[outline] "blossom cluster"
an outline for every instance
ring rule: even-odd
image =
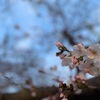
[[[95,75],[96,76],[100,74],[100,45],[99,43],[92,45],[88,47],[86,47],[82,44],[80,43],[76,45],[73,46],[73,51],[68,50],[62,43],[58,42],[57,41],[56,45],[60,51],[55,54],[60,57],[62,61],[62,66],[69,66],[70,69],[72,69],[76,67],[77,67],[82,71],[86,73],[88,73],[92,75]],[[66,54],[64,53],[67,52]]]
[[[79,94],[83,91],[81,90],[84,89],[88,88],[88,86],[85,79],[82,79],[77,76],[76,76],[74,81],[73,79],[73,82],[71,84],[67,85],[67,84],[62,82],[62,81],[59,82],[59,86],[60,98],[63,100],[68,100],[68,98],[73,97],[74,94]]]

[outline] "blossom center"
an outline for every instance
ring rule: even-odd
[[[96,55],[97,53],[97,51],[90,49],[89,49],[93,55]]]

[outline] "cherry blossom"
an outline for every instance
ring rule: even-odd
[[[91,46],[87,49],[87,55],[90,59],[94,59],[96,61],[100,61],[100,44],[98,43],[96,44],[95,44]]]
[[[72,57],[65,56],[62,60],[62,66],[68,66],[72,61]]]
[[[75,67],[80,67],[78,68],[84,72],[88,73],[92,75],[99,75],[100,73],[100,44],[98,43],[88,47],[84,47],[83,45],[79,43],[79,44],[73,46],[73,51],[70,51],[66,49],[63,49],[63,53],[61,48],[60,50],[59,48],[60,52],[59,57],[61,58],[62,62],[62,66],[69,66],[70,69],[73,69]],[[66,48],[63,44],[58,42],[56,45],[58,46],[56,47],[60,47],[64,48],[62,47]],[[69,55],[67,54],[63,54],[65,50],[66,51],[70,54]]]
[[[69,96],[71,92],[73,95],[73,92],[77,94],[81,93],[82,91],[82,89],[87,88],[88,88],[88,84],[87,86],[86,81],[84,75],[83,73],[82,75],[82,71],[84,73],[88,73],[92,75],[96,76],[100,75],[100,44],[98,43],[88,47],[84,47],[83,45],[79,43],[79,44],[73,46],[73,51],[68,50],[64,45],[58,42],[57,44],[56,44],[58,48],[61,51],[57,53],[57,57],[58,56],[61,58],[62,62],[62,66],[67,66],[71,69],[75,68],[73,67],[78,67],[79,69],[80,71],[81,69],[81,73],[78,74],[78,76],[75,76],[75,80],[70,82],[72,82],[68,87],[65,83],[61,82],[60,83],[59,87],[63,89],[62,90],[60,93],[60,98],[62,98],[62,100],[69,100],[67,99]],[[68,92],[66,93],[65,94],[65,89]],[[64,52],[67,52],[67,54],[64,54]]]
[[[92,75],[99,75],[100,73],[100,62],[95,62],[95,61],[91,59],[88,59],[83,63],[81,65],[83,71]]]
[[[76,44],[78,45],[73,46],[73,53],[72,51],[73,56],[75,56],[76,58],[80,58],[78,57],[86,55],[86,51],[85,47],[81,44]]]
[[[97,76],[100,74],[100,62],[95,62],[94,65],[94,67],[91,67],[89,70],[89,74]]]
[[[77,58],[70,56],[65,56],[64,58],[63,56],[62,62],[62,66],[69,66],[70,69],[73,69],[76,65],[77,67],[79,63]]]
[[[87,68],[94,67],[94,61],[92,59],[87,59],[84,63],[83,65],[84,69],[86,66]]]

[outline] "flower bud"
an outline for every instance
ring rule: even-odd
[[[56,42],[56,46],[59,48],[62,48],[63,46],[64,45],[60,42]]]

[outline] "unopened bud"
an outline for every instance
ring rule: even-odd
[[[56,46],[59,48],[62,48],[63,46],[64,45],[60,42],[56,42]]]

